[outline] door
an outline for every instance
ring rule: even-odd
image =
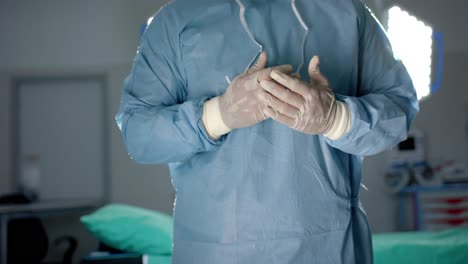
[[[20,176],[25,165],[25,160],[33,156],[38,160],[39,174],[39,200],[87,199],[105,199],[106,153],[104,111],[105,107],[104,92],[104,80],[99,78],[81,78],[73,79],[30,80],[19,81],[14,92],[16,98],[13,111],[16,115],[14,156],[15,164],[15,181],[18,187]]]

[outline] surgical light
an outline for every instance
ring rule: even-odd
[[[395,56],[402,60],[409,73],[412,78],[418,97],[420,100],[430,95],[431,91],[432,54],[433,50],[433,29],[412,15],[396,6],[389,9],[388,34]]]

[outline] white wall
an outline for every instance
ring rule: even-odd
[[[0,68],[12,69],[17,68],[51,68],[114,65],[128,64],[134,55],[138,41],[140,25],[151,15],[158,10],[159,6],[165,1],[158,0],[154,1],[147,0],[131,1],[127,0],[97,1],[88,0],[78,1],[70,1],[46,0],[42,1],[24,0],[19,1],[7,0],[0,2],[0,32],[2,32],[2,39],[0,53]]]

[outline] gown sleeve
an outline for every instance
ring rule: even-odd
[[[377,154],[406,139],[412,121],[419,109],[417,97],[411,78],[401,61],[395,59],[390,43],[383,28],[368,9],[358,0],[354,0],[358,13],[358,24],[360,37],[359,50],[359,71],[358,96],[352,96],[336,95],[337,99],[345,103],[351,111],[351,128],[344,136],[337,140],[325,139],[329,145],[342,151],[350,154],[362,156]]]
[[[200,98],[186,101],[186,79],[180,50],[178,24],[175,16],[163,8],[156,15],[144,34],[130,73],[124,84],[120,109],[116,117],[116,121],[122,133],[129,155],[136,161],[140,163],[153,164],[180,162],[190,158],[201,152],[211,151],[221,144],[222,140],[213,141],[208,135],[201,121],[204,102],[209,98]]]

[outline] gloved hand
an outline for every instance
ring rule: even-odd
[[[266,68],[268,58],[266,53],[262,52],[256,64],[250,68],[247,72],[240,75],[233,80],[223,95],[214,98],[206,102],[204,106],[204,113],[202,119],[204,125],[208,133],[212,138],[216,139],[232,130],[251,126],[260,122],[266,119],[265,111],[266,106],[264,97],[268,94],[259,85],[260,81],[267,80],[272,80],[270,76],[273,70],[280,73],[287,75],[292,71],[292,65],[283,65],[271,68]]]
[[[350,114],[349,110],[345,104],[336,100],[333,92],[326,77],[320,73],[319,66],[319,57],[316,56],[311,59],[308,70],[310,77],[311,83],[304,82],[275,70],[271,74],[273,80],[262,80],[261,85],[268,93],[265,103],[270,107],[265,109],[265,115],[298,131],[308,134],[322,134],[334,140],[339,138],[349,130],[350,126]]]

